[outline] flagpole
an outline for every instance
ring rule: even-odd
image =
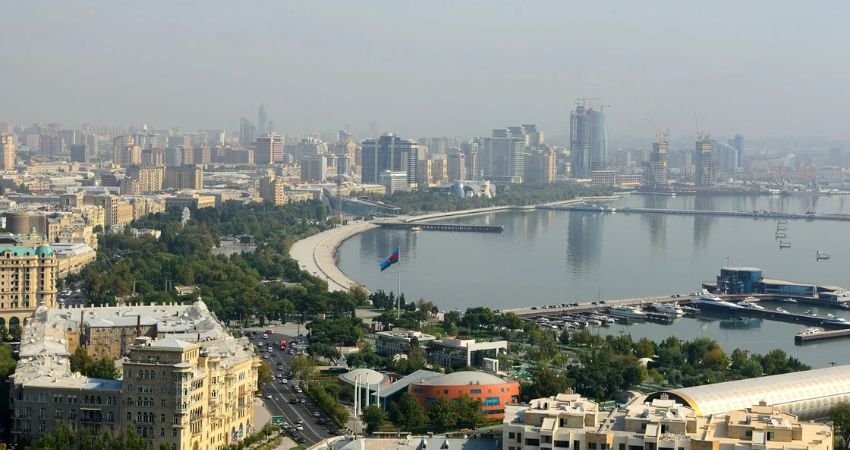
[[[399,250],[399,254],[397,266],[397,294],[396,298],[397,302],[397,320],[399,320],[400,316],[400,306],[401,290],[400,286],[401,282],[400,275],[400,252]]]

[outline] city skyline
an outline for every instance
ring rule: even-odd
[[[212,8],[168,4],[169,15],[155,7],[130,9],[130,5],[52,5],[48,14],[38,6],[20,5],[8,12],[8,24],[1,32],[0,57],[17,62],[0,87],[7,106],[0,120],[24,124],[38,121],[59,122],[75,128],[80,122],[124,124],[154,122],[167,126],[235,128],[240,116],[257,118],[257,107],[263,103],[281,132],[304,132],[349,124],[354,133],[369,138],[371,129],[408,136],[482,135],[496,123],[538,123],[554,139],[568,134],[569,116],[576,98],[602,96],[613,106],[606,112],[612,137],[652,135],[644,120],[651,117],[676,135],[692,134],[695,112],[704,128],[714,135],[731,136],[737,133],[755,137],[816,136],[848,138],[842,111],[848,95],[841,85],[850,67],[835,57],[849,33],[842,26],[850,14],[847,4],[829,2],[800,11],[789,2],[717,2],[698,8],[662,1],[654,8],[619,1],[574,5],[551,2],[494,7],[481,2],[436,2],[414,8],[377,0],[366,5],[279,4],[261,3],[254,8],[221,3]],[[505,50],[524,55],[520,64],[505,64]],[[131,55],[121,71],[117,55]],[[112,46],[94,45],[108,35]]]

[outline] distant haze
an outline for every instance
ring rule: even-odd
[[[800,2],[784,1],[494,1],[237,1],[212,0],[192,2],[156,1],[132,2],[7,2],[0,28],[0,121],[16,123],[57,122],[72,128],[82,123],[168,127],[237,129],[240,115],[256,121],[257,107],[263,102],[278,131],[294,133],[336,129],[348,125],[363,136],[374,121],[379,131],[394,131],[403,136],[464,136],[488,134],[491,128],[535,122],[549,135],[565,135],[571,110],[577,97],[605,97],[611,136],[654,136],[647,117],[676,134],[694,133],[694,112],[698,113],[701,127],[715,135],[850,137],[850,57],[850,3],[843,1]]]

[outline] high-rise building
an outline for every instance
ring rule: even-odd
[[[16,154],[16,150],[15,135],[8,133],[2,133],[0,136],[0,170],[7,171],[15,170]]]
[[[448,181],[452,182],[466,179],[466,173],[465,154],[457,150],[458,151],[451,152],[447,154],[447,173]]]
[[[0,238],[0,255],[4,262],[0,267],[0,283],[3,287],[0,291],[0,326],[4,326],[8,329],[23,326],[25,321],[30,318],[38,305],[42,303],[49,308],[55,308],[57,293],[55,282],[58,262],[53,248],[46,242],[33,246],[21,242],[10,234]]]
[[[715,185],[715,165],[712,154],[712,142],[708,135],[700,135],[696,142],[693,160],[695,168],[694,177],[695,185],[699,187],[705,187]]]
[[[326,180],[327,176],[327,157],[323,154],[316,155],[305,155],[301,162],[301,181],[308,182],[321,182]]]
[[[411,190],[410,184],[406,172],[402,171],[395,171],[385,170],[379,174],[378,184],[384,185],[386,194],[390,195],[396,192],[407,191]]]
[[[554,183],[556,174],[556,158],[555,151],[546,147],[545,149],[532,151],[528,156],[526,167],[526,173],[525,182],[533,184],[550,184]]]
[[[257,130],[260,135],[266,134],[272,131],[268,129],[268,121],[267,114],[265,109],[264,104],[261,104],[258,109],[258,117]]]
[[[480,152],[480,162],[481,170],[485,178],[513,183],[520,183],[525,175],[526,137],[521,127],[512,127],[505,129],[493,129],[492,137],[480,138],[481,145]]]
[[[125,180],[122,184],[122,193],[131,194],[142,194],[147,193],[160,192],[163,188],[165,168],[161,166],[145,165],[132,165],[127,167]]]
[[[733,138],[729,140],[729,145],[736,149],[737,153],[736,158],[736,170],[742,170],[744,166],[743,165],[744,146],[745,142],[744,136],[740,134],[736,134]]]
[[[646,183],[654,188],[663,187],[667,185],[669,171],[668,154],[668,148],[669,146],[666,134],[658,131],[656,141],[652,145],[652,150],[645,174]]]
[[[590,178],[592,170],[604,170],[607,166],[607,130],[603,111],[596,111],[591,107],[581,104],[571,113],[570,122],[570,138],[571,166],[572,178]]]
[[[257,165],[271,165],[283,160],[283,139],[281,135],[275,133],[271,133],[258,137],[254,146],[254,160]]]
[[[256,128],[250,121],[243,117],[240,120],[240,135],[239,142],[243,147],[247,147],[253,144],[255,140],[256,136]]]
[[[70,146],[70,161],[75,162],[88,163],[90,158],[87,148],[86,144],[74,144]]]
[[[113,165],[123,167],[141,163],[141,147],[136,144],[132,136],[118,136],[113,139],[113,144],[112,161]]]
[[[460,149],[464,156],[464,161],[466,168],[466,174],[464,175],[464,179],[469,180],[479,180],[481,174],[479,162],[479,157],[480,139],[476,138],[476,139],[462,143]]]
[[[141,159],[141,164],[157,166],[165,166],[165,152],[160,148],[150,148],[142,150]]]
[[[165,171],[165,176],[164,187],[180,190],[185,189],[199,190],[203,188],[203,171],[199,166],[193,165],[185,165],[178,167],[167,167]]]
[[[200,165],[209,165],[212,161],[212,157],[211,148],[207,145],[204,145],[194,148],[194,159],[193,163]]]
[[[442,184],[448,181],[448,175],[447,158],[445,154],[441,154],[437,155],[431,155],[432,167],[432,177],[430,181],[437,184]]]
[[[403,139],[392,134],[385,134],[376,139],[369,139],[362,141],[362,161],[361,182],[369,184],[379,184],[379,175],[385,171],[403,172],[407,173],[407,181],[410,186],[415,186],[417,179],[417,166],[419,157],[418,144],[414,141]]]
[[[167,148],[164,153],[164,165],[170,167],[179,167],[183,165],[187,159],[186,154],[189,153],[193,153],[193,149],[190,147],[185,147],[182,145],[176,145],[176,146]],[[189,160],[194,159],[190,157]]]

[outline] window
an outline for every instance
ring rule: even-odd
[[[482,402],[482,406],[496,406],[501,404],[501,402],[499,397],[488,397]]]
[[[510,439],[514,439],[515,437],[515,433],[513,432],[509,432],[508,434],[508,438]]]
[[[165,414],[163,413],[164,414],[160,414],[160,423],[165,423]]]
[[[59,409],[57,409],[55,410],[54,419],[60,419],[61,421],[63,414],[63,410]]]
[[[529,438],[528,437],[525,441],[525,445],[539,447],[540,441],[539,443],[539,439]]]
[[[555,440],[554,443],[554,447],[557,448],[569,448],[569,441],[559,440]]]
[[[597,446],[595,442],[591,442],[587,443],[587,448],[590,450],[596,450],[597,448]]]
[[[481,389],[471,389],[470,392],[472,394],[480,394],[482,393]]]
[[[165,435],[165,430],[166,429],[162,428],[160,430],[160,437],[164,437]]]
[[[178,429],[174,428],[172,430],[172,437],[177,437],[177,430]],[[174,444],[171,445],[174,446]]]

